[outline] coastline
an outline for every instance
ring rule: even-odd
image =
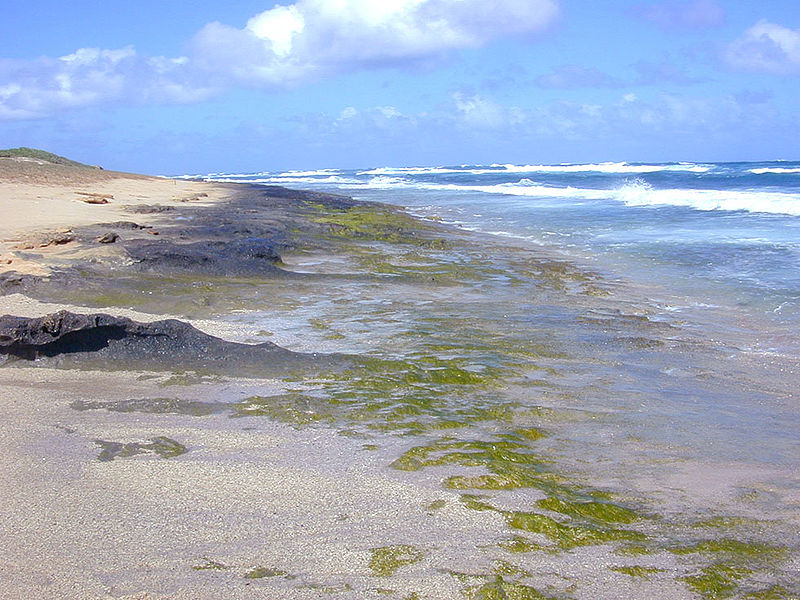
[[[609,467],[593,480],[580,480],[580,464],[548,466],[569,444],[558,428],[587,429],[621,411],[595,383],[568,396],[552,382],[565,363],[577,374],[588,368],[560,314],[548,315],[550,303],[561,302],[587,323],[592,318],[631,354],[656,361],[700,342],[615,300],[605,281],[573,265],[501,244],[475,246],[479,237],[345,198],[268,188],[92,174],[89,180],[63,180],[47,187],[0,182],[3,201],[13,198],[15,216],[39,201],[38,220],[4,226],[2,239],[19,279],[6,281],[0,312],[40,317],[62,307],[79,312],[107,312],[145,321],[172,315],[226,340],[254,343],[270,339],[299,352],[335,351],[340,338],[374,330],[361,365],[344,377],[312,371],[286,376],[238,378],[168,366],[167,372],[87,371],[13,365],[0,369],[6,423],[0,472],[6,541],[0,574],[8,597],[177,598],[321,597],[488,598],[539,593],[549,597],[691,598],[703,584],[751,585],[739,571],[756,569],[760,581],[743,590],[778,590],[797,561],[794,551],[765,545],[762,539],[790,524],[786,548],[796,547],[798,518],[784,489],[764,486],[787,471],[761,472],[733,459],[704,497],[691,497],[691,487],[708,476],[708,466],[681,456],[677,443],[663,451],[680,467],[660,479],[620,482],[609,458],[584,470]],[[489,309],[528,288],[528,279],[537,282],[540,338],[521,340],[506,332],[478,327],[494,318]],[[232,235],[267,240],[277,256],[237,254],[229,262],[197,259],[220,249],[214,244],[148,268],[150,243],[186,245]],[[646,497],[674,495],[659,502],[677,512],[676,523],[659,523]],[[130,221],[148,228],[119,230],[115,243],[97,243],[111,223]],[[698,539],[735,539],[739,545],[696,551]],[[702,513],[732,522],[709,529],[691,529]],[[114,195],[107,205],[87,205],[75,192]],[[409,324],[413,311],[424,314],[439,302],[444,316]],[[186,451],[172,457],[152,440],[175,440]],[[705,368],[693,362],[709,349],[697,346],[677,368]],[[97,460],[114,443],[139,453]],[[74,237],[70,242],[48,245],[44,229]],[[760,523],[758,515],[770,503],[780,523]],[[283,320],[284,332],[259,330],[270,318]],[[533,393],[543,394],[533,409],[521,401]],[[483,408],[463,408],[471,397],[481,398]],[[599,440],[598,456],[615,441]],[[780,507],[768,494],[783,494]]]

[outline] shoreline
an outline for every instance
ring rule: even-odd
[[[0,534],[10,542],[0,556],[0,578],[9,597],[172,598],[422,598],[434,600],[506,597],[589,598],[610,597],[690,599],[720,588],[740,593],[791,594],[800,541],[800,495],[791,482],[797,467],[778,463],[769,471],[744,455],[708,461],[686,449],[697,428],[691,409],[681,421],[662,413],[649,389],[670,384],[677,395],[688,382],[701,394],[755,398],[757,382],[723,372],[724,349],[707,344],[677,322],[661,322],[631,300],[620,301],[602,278],[573,264],[410,217],[389,207],[316,193],[263,187],[142,179],[132,176],[121,189],[105,175],[77,191],[115,195],[106,205],[88,205],[76,197],[73,183],[26,191],[28,202],[50,195],[65,210],[80,208],[67,224],[72,241],[13,251],[48,275],[31,269],[6,282],[0,306],[32,317],[66,307],[83,313],[108,312],[146,321],[169,314],[227,340],[251,343],[270,341],[299,352],[349,350],[358,362],[342,373],[304,369],[278,376],[240,378],[168,365],[167,372],[58,369],[52,364],[0,366],[5,414],[0,484],[6,498]],[[613,371],[612,365],[638,361],[647,374]],[[120,237],[113,243],[97,242],[110,229]],[[130,220],[150,228],[109,227]],[[53,209],[38,227],[59,218]],[[4,202],[10,187],[0,182]]]

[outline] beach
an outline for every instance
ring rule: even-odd
[[[387,598],[410,599],[579,598],[792,598],[800,594],[800,492],[793,421],[797,376],[794,357],[741,351],[726,333],[712,339],[692,316],[653,309],[647,289],[541,246],[444,223],[439,215],[412,216],[396,208],[315,189],[303,192],[270,185],[161,178],[0,158],[0,205],[7,216],[0,226],[0,315],[36,318],[64,311],[80,315],[108,314],[146,325],[173,318],[189,325],[185,353],[162,356],[135,336],[57,353],[41,347],[34,362],[11,354],[0,368],[3,422],[0,440],[0,585],[2,598]],[[222,357],[212,358],[196,330],[220,341]],[[774,437],[763,450],[753,435]]]

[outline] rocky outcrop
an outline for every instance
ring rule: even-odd
[[[271,275],[279,271],[275,265],[282,260],[270,239],[251,237],[228,242],[218,241],[201,241],[181,244],[168,241],[156,243],[130,243],[126,249],[138,269],[167,273],[173,271],[183,271],[198,274],[221,276],[252,275]]]
[[[55,366],[97,366],[120,369],[174,370],[198,370],[243,375],[261,375],[275,367],[292,367],[304,362],[326,363],[330,358],[292,352],[268,342],[254,345],[229,342],[202,332],[187,323],[173,319],[144,323],[100,313],[87,315],[61,311],[41,318],[27,318],[7,315],[0,317],[0,356]]]

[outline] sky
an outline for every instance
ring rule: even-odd
[[[193,173],[274,171],[298,169],[510,163],[800,160],[800,2],[793,0],[340,0],[164,2],[160,0],[38,0],[34,3],[0,0],[0,147],[34,146],[105,168],[170,175]]]

